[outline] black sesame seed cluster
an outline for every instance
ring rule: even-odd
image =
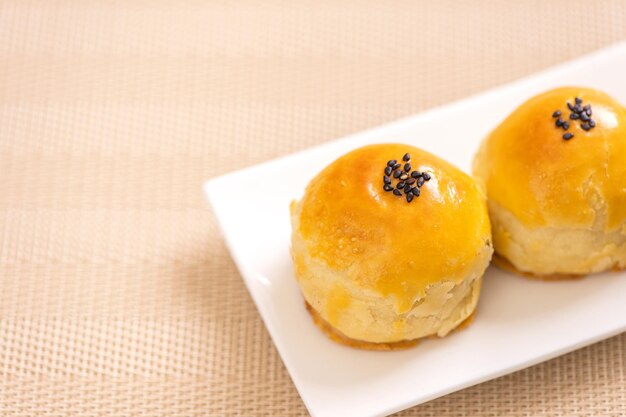
[[[420,172],[412,169],[411,162],[411,157],[408,152],[402,158],[404,165],[396,160],[389,160],[384,170],[383,183],[383,188],[386,192],[390,192],[396,196],[401,196],[404,194],[407,202],[411,203],[415,197],[420,197],[420,189],[426,181],[430,181],[431,177],[427,172]]]
[[[591,117],[593,113],[590,104],[584,105],[582,99],[576,97],[574,100],[574,104],[567,102],[567,107],[570,111],[569,118],[572,122],[579,121],[581,128],[586,131],[589,131],[596,126],[596,122]],[[553,112],[552,117],[556,118],[555,125],[556,127],[561,128],[566,131],[569,130],[570,122],[563,120],[561,111],[557,110]],[[571,140],[574,136],[572,132],[567,132],[562,136],[564,140]]]

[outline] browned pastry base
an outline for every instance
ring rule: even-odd
[[[535,274],[528,272],[522,271],[516,268],[509,260],[498,254],[495,252],[492,259],[495,265],[504,270],[515,273],[517,275],[527,278],[538,280],[552,281],[567,280],[579,279],[583,278],[588,274],[549,274],[545,275]]]
[[[305,300],[305,305],[307,310],[311,315],[314,322],[330,339],[341,344],[354,348],[368,350],[385,351],[400,350],[410,348],[416,345],[421,339],[406,340],[397,342],[385,343],[379,343],[369,342],[353,339],[348,337],[333,327],[321,317],[317,311]],[[460,330],[466,328],[471,324],[476,313],[476,309],[471,315],[462,322],[454,331]],[[438,336],[432,335],[427,338],[439,338]]]

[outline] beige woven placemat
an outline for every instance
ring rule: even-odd
[[[188,1],[0,1],[0,416],[302,416],[307,415],[229,256],[201,194],[201,183],[208,178],[332,139],[480,91],[626,38],[626,3],[622,1],[503,2],[257,1],[234,2]],[[620,335],[577,352],[405,411],[402,416],[616,416],[626,414],[626,335]]]

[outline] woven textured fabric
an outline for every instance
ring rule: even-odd
[[[0,0],[0,416],[304,416],[308,414],[291,382],[222,241],[214,219],[202,197],[201,185],[206,179],[473,94],[626,38],[626,3],[622,1],[475,1],[471,2],[289,1],[56,1]],[[447,396],[400,413],[404,416],[615,416],[626,414],[626,335],[621,335],[551,361]]]

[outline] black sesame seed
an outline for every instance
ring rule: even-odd
[[[393,189],[393,194],[397,196],[401,196],[402,194],[400,190],[396,189],[394,191]]]
[[[561,112],[557,110],[552,114],[553,119],[554,118],[556,118],[561,116]]]
[[[570,119],[575,120],[579,119],[580,117],[580,115],[576,113],[571,113],[569,116]]]
[[[405,162],[410,160],[411,158],[409,153],[406,153],[403,157],[403,161],[405,161]]]
[[[431,178],[430,174],[429,174],[425,172],[422,173],[424,179],[427,181],[429,181]]]
[[[414,187],[413,189],[412,187],[412,192],[415,196],[419,196],[420,194],[420,189],[418,187]]]
[[[417,178],[421,176],[421,173],[417,171],[413,171],[411,174],[412,179],[413,178]]]
[[[385,175],[390,176],[392,172],[392,168],[389,166],[387,166],[384,171]]]
[[[589,124],[587,123],[582,123],[581,126],[582,129],[586,131],[589,131],[591,128]]]
[[[568,140],[570,140],[574,135],[571,133],[567,133],[563,135],[563,139]]]
[[[401,189],[404,188],[405,184],[405,182],[401,181],[402,182],[398,182],[396,186],[397,189]]]
[[[409,193],[406,194],[406,199],[409,204],[412,200],[413,200],[414,196],[413,194]]]
[[[395,160],[390,160],[387,162],[387,166],[392,167],[398,162]]]
[[[581,99],[577,97],[575,99],[575,103],[578,104],[582,104],[582,99]]]
[[[417,179],[417,186],[420,187],[423,185],[425,180],[423,176]]]
[[[586,113],[582,113],[581,112],[580,117],[583,122],[585,122],[589,121],[589,117]]]
[[[415,183],[416,179],[415,181],[415,178],[410,178],[406,180],[406,183],[411,185]]]
[[[590,119],[589,122],[590,127],[593,128],[596,126],[596,122],[592,119]]]
[[[385,176],[384,175],[383,180],[385,184],[389,184],[391,183],[391,179],[387,176]]]
[[[562,126],[563,122],[563,119],[559,117],[555,122],[555,125],[558,127]]]
[[[411,168],[411,164],[407,163],[404,166],[404,171],[409,172],[410,172]]]
[[[405,186],[403,190],[405,194],[407,194],[411,192],[412,186],[408,184],[406,185]]]
[[[570,111],[574,111],[574,107],[571,103],[567,102],[567,106]]]
[[[404,180],[408,179],[408,175],[407,174],[403,174],[400,176],[400,180]]]
[[[383,187],[384,190],[388,192],[388,191],[392,191],[393,189],[393,187],[391,185],[387,184],[386,183]]]
[[[402,175],[402,171],[398,170],[396,170],[395,172],[394,170],[393,176],[394,178],[398,178]]]
[[[395,170],[400,168],[401,166],[401,164],[400,163],[396,163],[393,165],[393,169]]]
[[[563,122],[562,127],[565,131],[566,130],[568,129],[570,125],[569,126],[569,122],[565,121],[566,122]]]

